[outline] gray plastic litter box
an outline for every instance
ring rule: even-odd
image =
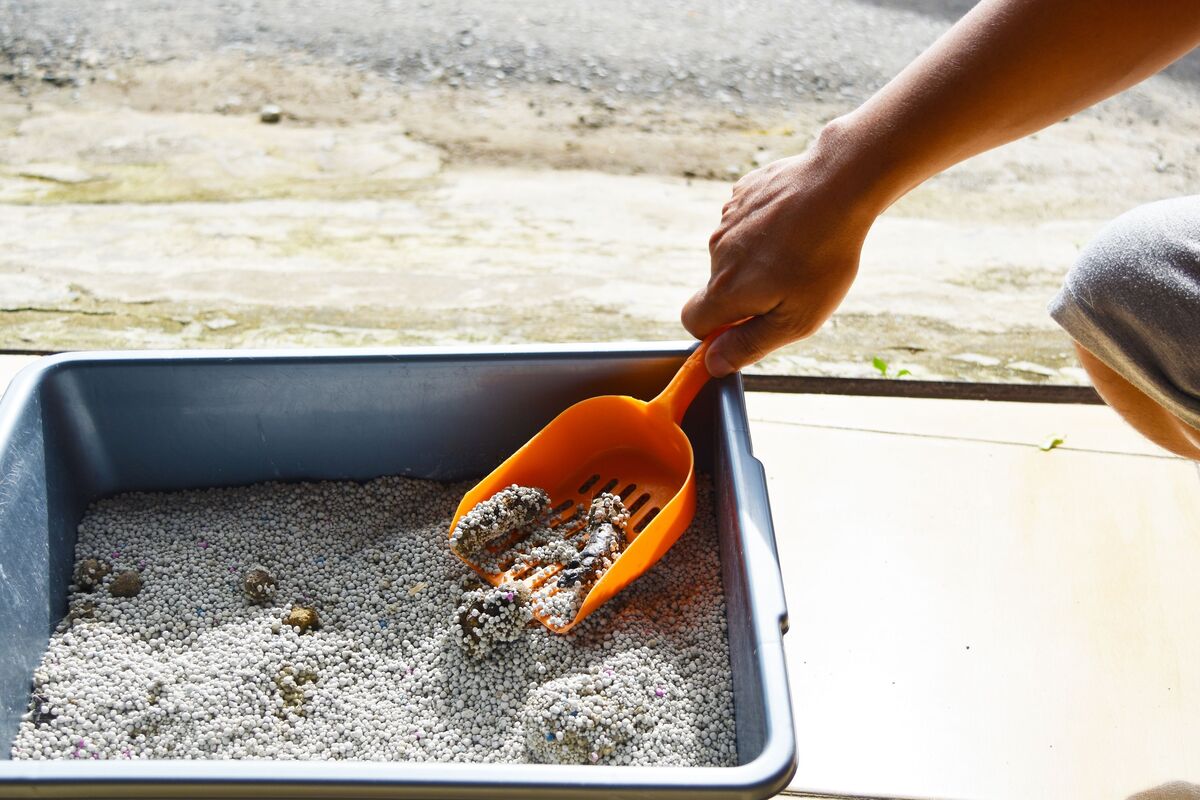
[[[763,470],[752,454],[740,377],[714,381],[700,395],[685,420],[700,468],[715,478],[723,579],[727,595],[739,766],[724,768],[450,764],[336,761],[12,761],[8,756],[20,715],[26,711],[33,670],[65,609],[77,524],[90,501],[117,492],[240,485],[267,480],[367,479],[392,473],[447,481],[483,476],[566,406],[591,395],[615,393],[650,399],[669,379],[690,349],[684,344],[369,351],[271,351],[73,354],[42,359],[18,374],[0,402],[0,796],[167,796],[519,798],[763,798],[784,788],[795,770],[795,741],[782,640],[787,618]]]

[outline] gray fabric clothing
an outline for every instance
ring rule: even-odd
[[[1068,274],[1063,288],[1049,305],[1050,314],[1079,344],[1187,424],[1200,429],[1200,195],[1149,203],[1128,212],[1106,226],[1086,248]]]

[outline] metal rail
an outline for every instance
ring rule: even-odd
[[[1104,402],[1092,387],[1056,384],[1021,384],[893,379],[875,379],[747,374],[742,377],[745,391],[757,392],[896,397],[935,399],[981,400],[1013,402],[1100,405]]]

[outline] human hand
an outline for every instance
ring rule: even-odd
[[[753,363],[779,347],[812,335],[833,313],[849,289],[857,272],[862,243],[878,211],[855,190],[856,180],[842,168],[836,149],[819,140],[806,154],[777,161],[744,176],[734,185],[730,201],[723,207],[721,223],[710,239],[711,276],[706,286],[688,300],[680,316],[684,326],[699,339],[725,324],[748,320],[720,335],[709,349],[705,363],[712,375],[719,378]]]

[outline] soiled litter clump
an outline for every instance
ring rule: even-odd
[[[137,571],[129,570],[118,574],[113,578],[108,587],[111,595],[115,597],[130,598],[140,593],[143,584],[141,576]]]
[[[500,542],[514,532],[529,528],[543,520],[550,508],[550,498],[544,490],[514,485],[497,493],[487,500],[478,504],[460,519],[450,538],[450,546],[469,559],[473,560],[481,556],[488,545]]]
[[[300,633],[305,633],[312,629],[318,628],[320,624],[318,615],[315,608],[304,606],[294,606],[283,619],[284,623],[294,628]]]
[[[254,602],[264,602],[270,600],[273,596],[278,584],[268,570],[260,566],[256,566],[247,573],[243,580],[243,590],[246,596]]]
[[[663,750],[661,738],[679,736],[678,732],[658,725],[662,719],[688,715],[689,698],[670,683],[659,684],[646,679],[644,666],[636,654],[619,653],[584,672],[567,675],[544,684],[531,692],[522,711],[528,752],[534,762],[561,764],[619,763],[648,746]],[[687,752],[695,743],[679,741],[679,752]],[[669,758],[662,765],[680,763]]]
[[[574,557],[566,561],[563,570],[557,577],[558,586],[562,588],[577,587],[593,583],[610,567],[625,545],[625,528],[630,516],[619,497],[606,492],[595,499],[588,510],[583,533],[584,545]]]
[[[74,584],[66,611],[33,675],[29,707],[14,738],[11,755],[17,759],[353,759],[406,762],[547,762],[651,765],[724,766],[736,763],[732,687],[711,489],[700,481],[696,522],[659,564],[565,636],[556,635],[539,624],[477,622],[490,605],[503,612],[510,601],[484,588],[467,609],[467,627],[496,632],[489,657],[478,659],[460,645],[464,581],[475,574],[446,548],[447,530],[465,487],[395,477],[366,482],[274,483],[231,489],[123,495],[93,503],[79,526],[77,554],[82,560],[103,554],[116,573],[137,570],[144,582],[137,596],[122,598]],[[273,597],[252,603],[244,594],[244,577],[260,566],[278,582]],[[319,612],[319,624],[303,631],[283,619],[303,608]]]
[[[89,592],[101,585],[103,580],[111,571],[111,566],[105,561],[94,558],[85,558],[78,563],[75,575],[75,582],[82,591]]]
[[[523,583],[516,582],[494,587],[482,587],[465,592],[461,603],[454,613],[452,623],[456,641],[472,657],[479,659],[489,655],[497,643],[514,641],[519,638],[532,618],[532,613],[529,607],[529,590]]]
[[[541,488],[513,485],[477,505],[460,520],[450,540],[451,547],[487,573],[502,573],[515,566],[518,577],[535,577],[530,594],[533,609],[548,618],[552,625],[562,627],[573,620],[591,587],[613,564],[626,544],[625,528],[631,516],[618,496],[606,493],[597,496],[588,507],[577,506],[574,514],[557,523],[552,518],[549,495]],[[553,566],[558,572],[549,580],[542,580],[537,572]]]
[[[569,522],[551,530],[550,535],[556,540],[534,550],[536,565],[562,564],[562,570],[532,593],[534,612],[545,616],[551,624],[560,627],[567,625],[574,619],[590,589],[613,564],[626,544],[625,528],[630,516],[619,497],[606,493],[594,499],[588,509],[579,506],[577,517],[583,519],[582,528]],[[564,544],[566,549],[560,552],[553,549]]]

